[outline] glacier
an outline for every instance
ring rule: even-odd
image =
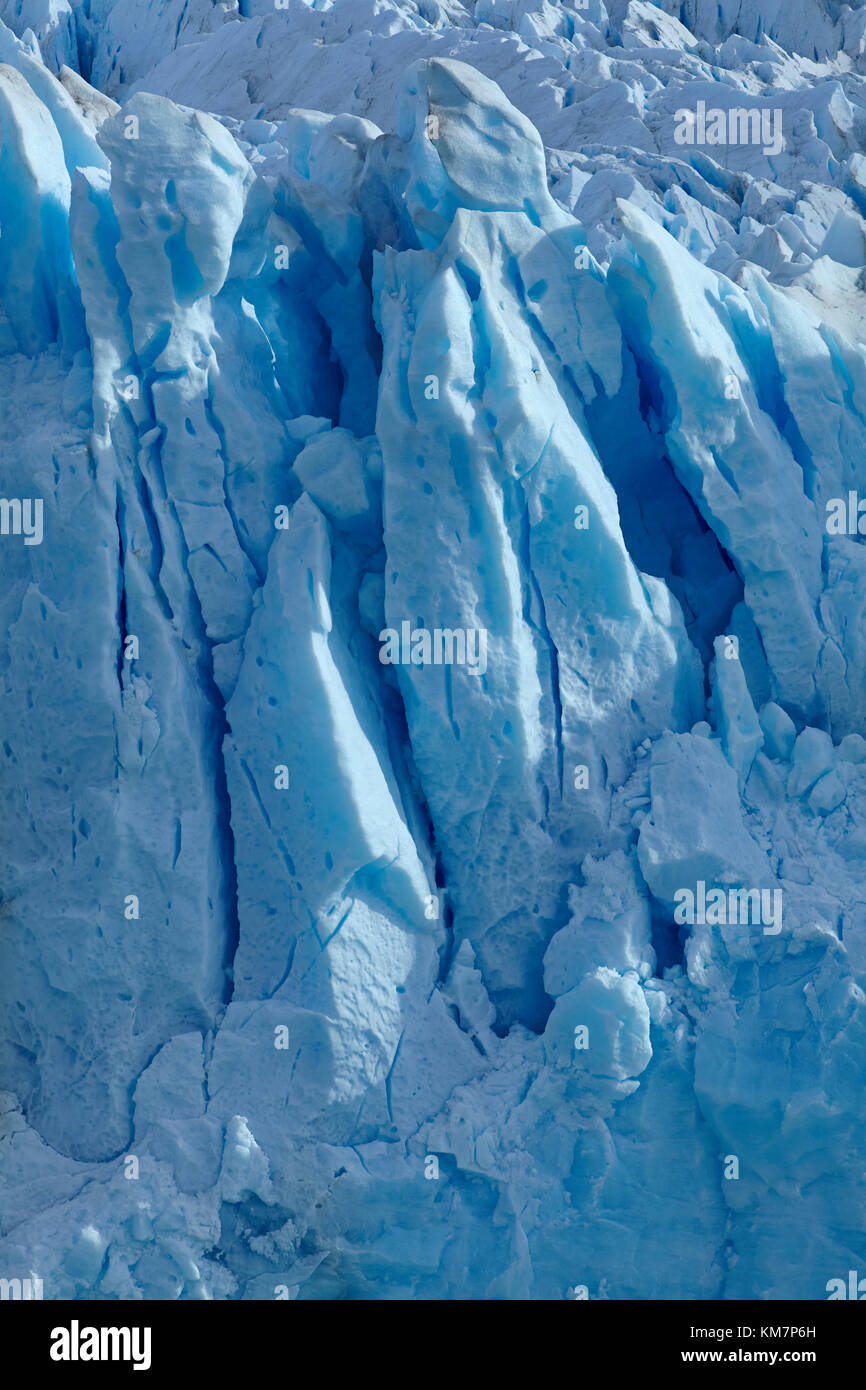
[[[820,1300],[866,1260],[866,490],[866,28],[859,0],[0,0],[0,710],[0,1276],[42,1279],[45,1298],[84,1300]]]

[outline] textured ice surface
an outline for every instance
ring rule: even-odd
[[[866,6],[825,0],[466,0],[240,0],[0,0],[0,723],[0,1274],[43,1279],[45,1298],[818,1299],[866,1259],[863,1078],[866,1053],[866,515],[866,346]]]

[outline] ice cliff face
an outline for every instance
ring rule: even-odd
[[[816,1298],[864,1259],[863,1060],[866,1053],[866,563],[858,510],[866,453],[865,7],[831,3],[511,0],[230,4],[5,0],[0,6],[0,631],[0,824],[0,1273],[42,1277],[47,1298]]]

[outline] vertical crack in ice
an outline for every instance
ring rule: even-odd
[[[162,454],[164,432],[159,425],[153,394],[154,374],[142,371],[142,400],[148,413],[147,433],[159,427],[158,437],[151,442],[143,456],[152,462],[172,523],[172,544],[176,551],[179,567],[186,580],[186,612],[182,615],[183,631],[196,643],[195,660],[199,687],[204,697],[204,753],[212,772],[215,830],[218,849],[221,880],[217,898],[223,908],[221,967],[223,979],[220,1004],[214,1024],[216,1028],[234,994],[234,962],[240,938],[240,930],[234,837],[231,824],[231,807],[224,756],[224,742],[229,731],[224,698],[215,679],[213,662],[214,642],[208,637],[200,600],[189,569],[189,552],[182,526],[173,501],[168,497]],[[151,539],[151,580],[157,597],[161,599],[165,618],[175,627],[175,616],[161,582],[166,543],[153,505],[151,488],[143,465],[140,460],[134,467],[139,486],[139,496]]]
[[[124,534],[125,512],[121,491],[118,484],[116,492],[115,520],[118,537],[118,594],[117,617],[119,637],[116,664],[117,679],[122,707],[123,695],[123,669],[124,651],[127,633],[125,562],[125,538]]]
[[[548,686],[552,704],[554,724],[554,739],[559,795],[562,800],[564,787],[563,706],[560,683],[559,652],[549,629],[544,598],[532,565],[531,542],[531,524],[528,501],[525,496],[522,480],[517,479],[512,482],[514,513],[519,521],[520,532],[519,536],[520,552],[528,594],[523,607],[523,618],[535,633],[547,655],[549,672]],[[533,599],[535,608],[533,615]]]
[[[222,482],[224,503],[240,550],[246,558],[256,576],[259,588],[263,585],[265,577],[255,555],[243,537],[241,528],[231,499],[229,479],[230,462],[225,429],[214,407],[212,373],[214,369],[212,362],[208,367],[207,393],[202,397],[206,416],[218,440],[219,456],[223,466],[223,478]]]

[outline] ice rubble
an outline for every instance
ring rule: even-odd
[[[220,5],[5,0],[0,6],[0,455],[6,495],[45,499],[44,544],[4,536],[2,969],[2,1269],[42,1277],[47,1298],[815,1298],[862,1258],[866,803],[864,553],[858,535],[827,532],[826,503],[857,490],[866,426],[862,5],[511,1]],[[674,111],[700,100],[781,108],[784,151],[676,145]],[[402,624],[488,631],[486,671],[381,663],[378,634]],[[679,891],[782,890],[784,926],[675,918]]]

